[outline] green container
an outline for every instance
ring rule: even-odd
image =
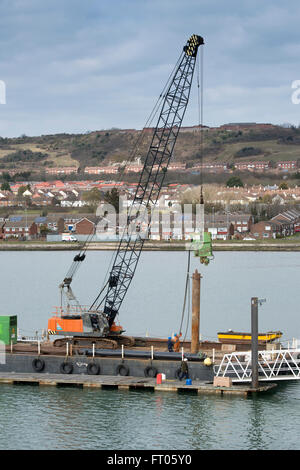
[[[10,345],[12,341],[13,344],[17,343],[17,316],[0,316],[0,341],[2,342],[6,345]]]

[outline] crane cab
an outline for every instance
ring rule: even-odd
[[[83,335],[85,334],[90,335],[95,335],[106,336],[110,334],[111,329],[106,316],[103,312],[97,311],[90,311],[82,307],[81,309],[74,307],[65,311],[60,307],[56,307],[56,313],[48,321],[48,333],[54,335],[72,335],[76,334]]]

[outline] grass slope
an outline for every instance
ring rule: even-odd
[[[47,167],[72,166],[83,168],[87,166],[96,166],[129,160],[140,134],[138,131],[134,133],[115,129],[104,131],[97,131],[86,134],[62,134],[34,137],[0,138],[0,167],[1,171],[8,169],[41,171]],[[298,160],[300,156],[300,129],[290,128],[275,127],[267,130],[220,131],[208,130],[203,131],[203,161],[224,162],[233,163],[239,161],[248,161],[263,160],[275,162],[279,160]],[[175,146],[174,161],[186,162],[189,168],[200,161],[200,145],[199,133],[189,132],[181,132]],[[25,159],[14,162],[5,162],[5,158],[10,154],[24,150],[29,150],[33,152],[39,152],[47,156],[42,158],[40,162],[33,164]],[[135,155],[143,157],[146,153],[151,141],[151,134],[146,134]],[[252,156],[250,148],[254,149]]]

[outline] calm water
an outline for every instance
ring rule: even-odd
[[[100,449],[131,450],[148,449],[152,450],[231,449],[299,449],[300,415],[300,384],[296,383],[281,386],[277,393],[261,396],[257,399],[204,397],[166,393],[103,391],[62,388],[42,388],[30,386],[17,386],[1,385],[0,390],[1,422],[0,427],[0,449]]]
[[[108,391],[1,385],[0,390],[0,449],[181,449],[299,449],[300,406],[300,382],[291,382],[279,386],[276,392],[256,398],[204,397],[164,393]],[[260,330],[281,329],[285,339],[300,338],[299,289],[300,253],[224,253],[216,253],[215,261],[207,267],[202,267],[201,328],[202,336],[209,339],[216,338],[217,332],[224,329],[250,330],[250,298],[254,295],[268,300],[260,309]],[[187,257],[186,253],[144,252],[119,318],[129,334],[164,336],[177,331],[180,322]],[[1,301],[0,314],[18,314],[19,328],[28,334],[46,327],[48,317],[54,305],[59,303],[58,285],[65,275],[74,254],[70,252],[58,253],[0,252]],[[86,260],[74,281],[74,289],[83,304],[91,304],[101,285],[111,257],[110,252],[89,252]],[[192,259],[192,269],[200,268],[198,259]]]
[[[259,330],[281,330],[287,340],[300,336],[300,317],[299,313],[300,297],[299,285],[300,275],[300,253],[287,253],[217,252],[215,259],[209,266],[203,267],[197,258],[191,258],[191,271],[200,270],[203,275],[201,290],[201,316],[200,327],[203,338],[215,340],[218,331],[230,329],[250,331],[250,300],[253,295],[267,300],[260,309],[259,320]],[[143,252],[136,273],[121,309],[119,321],[129,334],[165,337],[178,330],[180,325],[186,272],[187,252]],[[24,334],[47,328],[48,317],[52,314],[54,306],[60,304],[60,298],[58,286],[65,276],[74,256],[75,252],[0,252],[0,265],[1,293],[0,314],[17,314],[19,326]],[[91,305],[100,290],[112,256],[111,252],[99,252],[88,252],[87,258],[77,273],[72,284],[75,293],[82,304]]]

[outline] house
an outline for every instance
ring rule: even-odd
[[[232,213],[228,212],[224,214],[215,214],[205,215],[205,229],[211,233],[213,239],[226,239],[230,238],[234,235],[240,233],[244,234],[249,232],[254,221],[252,214],[248,214]]]
[[[279,214],[268,221],[262,221],[252,225],[251,228],[251,232],[255,238],[271,238],[291,236],[295,233],[295,226],[297,226],[297,221],[299,221],[299,217],[297,218],[289,218],[283,214]]]
[[[245,232],[249,232],[254,221],[253,215],[249,214],[231,214],[230,212],[229,217],[229,222],[233,225],[234,231],[235,232],[241,232],[239,233]]]
[[[283,236],[289,236],[294,234],[295,230],[295,225],[300,222],[300,212],[296,210],[292,209],[292,210],[285,211],[278,214],[271,219],[271,221],[276,223],[280,225],[281,231],[280,229],[280,234]]]
[[[128,165],[125,169],[125,173],[141,173],[143,169],[143,166],[138,164],[130,164],[132,165]]]
[[[267,161],[254,161],[252,162],[238,162],[234,163],[234,165],[236,169],[241,171],[245,170],[252,171],[261,171],[268,170],[270,167],[270,163]]]
[[[296,170],[297,168],[297,161],[278,161],[276,164],[276,168],[279,170],[283,170],[287,171],[292,170]]]
[[[81,235],[90,235],[94,233],[96,223],[91,220],[85,217],[84,217],[79,220],[79,221],[75,223],[74,227],[75,231],[76,234]]]
[[[253,224],[251,228],[251,236],[252,234],[255,239],[269,239],[276,238],[277,234],[280,234],[280,225],[270,221],[260,221],[260,222]]]
[[[212,239],[221,239],[225,240],[231,237],[234,233],[234,228],[229,219],[229,214],[215,214],[211,215],[205,215],[204,227],[205,231],[210,232]]]
[[[4,207],[13,206],[15,203],[15,197],[12,192],[8,191],[2,191],[4,190],[0,191],[0,207]]]
[[[171,171],[185,171],[186,169],[186,163],[178,163],[174,162],[176,163],[170,163],[168,166],[168,170]],[[159,169],[166,168],[167,164],[168,163],[163,163],[162,165],[158,165],[158,164],[153,165],[153,170],[156,171]]]
[[[80,220],[86,216],[82,215],[83,214],[60,213],[57,222],[57,229],[58,233],[62,233],[66,231],[75,231],[75,224]]]
[[[233,234],[233,228],[231,224],[227,225],[219,222],[215,222],[215,223],[207,225],[205,229],[207,232],[211,233],[211,237],[214,241],[214,239],[221,240],[226,240],[230,238]]]
[[[84,172],[91,175],[94,174],[94,175],[103,174],[117,174],[119,171],[119,165],[110,165],[112,166],[94,167],[85,167],[85,168]]]
[[[81,200],[79,193],[77,191],[71,190],[67,189],[69,190],[60,190],[55,196],[60,202],[60,206],[63,207],[81,207],[87,204],[86,203],[85,201]]]
[[[285,198],[282,196],[278,194],[277,194],[273,197],[272,198],[272,203],[276,204],[277,203],[281,205],[284,205],[285,203]]]
[[[77,173],[78,171],[77,167],[59,167],[55,168],[46,168],[45,172],[48,174],[55,175],[68,175],[73,173]]]
[[[43,217],[44,216],[38,217],[35,220],[35,221],[39,226],[40,224],[46,226],[49,231],[53,232],[57,232],[58,228],[58,224],[59,216],[58,214],[48,214],[47,216]]]
[[[38,227],[35,222],[30,220],[26,220],[26,217],[20,217],[12,218],[17,220],[10,220],[5,224],[4,229],[4,239],[15,238],[21,239],[25,238],[28,239],[32,239],[37,238],[38,234]]]
[[[209,126],[201,125],[196,125],[187,127],[183,126],[181,127],[179,132],[182,133],[198,133],[202,127],[204,129],[209,129]]]
[[[168,170],[171,171],[182,171],[186,170],[186,163],[170,163],[168,166]]]
[[[300,211],[299,211],[295,209],[292,209],[285,211],[278,214],[271,219],[274,220],[282,220],[293,223],[298,222],[300,221]]]
[[[226,172],[230,171],[229,164],[225,162],[223,163],[211,163],[207,162],[209,163],[200,163],[195,165],[190,168],[190,171],[194,172],[195,171],[199,170],[204,170],[208,172]]]
[[[210,214],[205,215],[204,225],[204,229],[210,232],[213,239],[227,239],[234,234],[234,228],[229,218],[230,214],[226,213],[227,214]]]

